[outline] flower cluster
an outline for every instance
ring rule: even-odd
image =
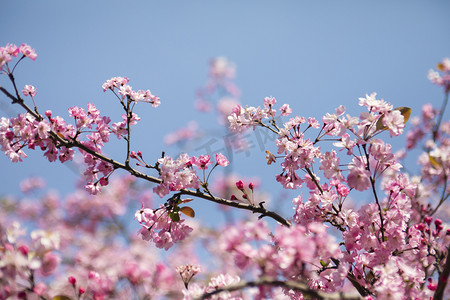
[[[36,60],[37,56],[37,55],[34,49],[32,49],[29,45],[25,44],[21,44],[19,47],[13,44],[8,44],[4,47],[0,47],[0,71],[3,71],[4,66],[13,59],[11,58],[14,57],[18,57],[19,54],[22,54],[22,58],[27,57],[33,60]]]
[[[450,60],[449,58],[445,58],[444,60],[437,65],[437,68],[442,74],[436,71],[431,69],[428,74],[428,77],[431,82],[440,86],[444,87],[445,92],[448,93],[450,90]]]
[[[197,158],[194,156],[190,157],[186,154],[181,154],[178,158],[174,160],[170,156],[166,156],[158,160],[161,183],[152,190],[161,197],[162,197],[168,194],[172,191],[178,191],[182,189],[189,188],[199,189],[202,183],[206,183],[205,172],[212,163],[210,155],[202,155]],[[214,167],[218,165],[225,167],[229,164],[228,159],[221,153],[216,154],[216,163]],[[203,173],[203,181],[201,181],[197,175],[197,170],[201,170]]]
[[[144,102],[152,104],[153,107],[158,107],[160,104],[160,99],[158,96],[154,95],[148,90],[144,91],[142,90],[134,91],[131,86],[128,85],[129,79],[126,77],[113,77],[105,82],[102,86],[104,92],[105,91],[110,90],[114,92],[117,90],[118,94],[121,95],[122,99],[123,100],[127,98],[135,102]]]
[[[180,266],[176,268],[176,270],[180,275],[183,281],[186,288],[188,288],[189,283],[194,276],[199,272],[200,272],[200,267],[197,265],[193,265],[189,264],[189,265]]]
[[[131,151],[130,130],[140,119],[133,111],[136,102],[147,102],[156,107],[161,101],[149,91],[133,91],[127,77],[114,77],[102,84],[103,90],[112,92],[124,110],[122,121],[113,123],[91,103],[85,109],[75,106],[68,109],[73,125],[47,111],[41,116],[34,101],[37,88],[26,84],[21,94],[32,99],[34,107],[30,108],[20,95],[8,64],[19,53],[34,60],[37,54],[27,45],[8,45],[0,49],[0,67],[12,83],[15,92],[0,91],[27,112],[12,118],[0,120],[0,148],[14,163],[26,157],[24,150],[39,147],[50,162],[74,160],[74,149],[79,149],[86,167],[84,174],[90,195],[81,190],[61,200],[54,192],[33,199],[44,185],[37,179],[28,180],[22,186],[27,198],[17,200],[7,196],[0,204],[0,299],[37,297],[44,299],[71,296],[98,299],[164,298],[259,299],[351,298],[356,294],[367,299],[441,299],[450,288],[447,284],[450,271],[448,210],[450,162],[450,122],[443,120],[449,92],[449,60],[445,59],[438,67],[442,74],[432,71],[429,75],[431,81],[444,87],[446,98],[440,111],[427,104],[422,108],[422,119],[412,118],[413,128],[407,136],[406,150],[394,153],[392,146],[381,138],[387,132],[393,137],[402,134],[411,112],[408,107],[397,107],[371,94],[359,99],[359,105],[367,109],[356,118],[347,114],[344,106],[337,107],[334,113],[327,113],[319,120],[295,116],[279,125],[280,117],[290,117],[292,110],[286,103],[277,110],[275,97],[265,97],[263,107],[235,106],[228,118],[231,130],[239,132],[260,126],[277,134],[276,155],[266,151],[267,164],[279,162],[282,170],[274,177],[286,190],[303,188],[304,192],[294,198],[292,218],[285,218],[267,208],[260,194],[254,194],[255,182],[229,176],[221,177],[218,187],[226,199],[214,195],[208,179],[217,166],[227,167],[230,163],[224,154],[192,156],[184,153],[175,159],[163,154],[153,165],[145,163],[143,153]],[[219,228],[181,219],[181,213],[194,218],[195,211],[185,204],[193,200],[186,195],[253,212],[256,217]],[[213,90],[223,86],[234,77],[234,67],[225,60],[217,60],[212,66]],[[122,164],[106,156],[103,151],[112,133],[127,143],[126,159]],[[407,151],[419,146],[424,149],[418,160],[420,175],[412,176],[403,171],[400,162]],[[151,189],[140,190],[136,177],[157,184],[152,191],[162,198],[171,193],[169,198],[155,209],[151,209]],[[201,243],[209,253],[220,258],[217,266],[201,265],[193,250]],[[130,233],[123,219],[128,216],[126,207],[134,209],[141,239]],[[131,175],[119,179],[97,195],[117,168]],[[157,252],[141,240],[152,242],[157,248],[174,250],[165,254],[165,264],[157,256]],[[200,269],[210,280],[204,283],[191,282]],[[157,173],[156,178],[143,172],[145,168]],[[26,236],[23,223],[34,229]],[[137,161],[138,170],[131,167],[130,159]],[[270,227],[265,218],[279,221]],[[230,106],[225,104],[220,110],[225,113]]]
[[[139,231],[145,241],[153,241],[156,247],[168,250],[175,243],[179,241],[184,240],[193,229],[184,223],[184,220],[174,221],[166,210],[163,206],[156,210],[146,208],[142,208],[136,212],[135,217],[142,227]]]

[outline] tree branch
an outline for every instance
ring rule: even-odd
[[[442,272],[439,277],[438,281],[438,285],[433,298],[435,300],[442,300],[443,298],[445,289],[449,278],[450,272],[450,257],[449,252],[450,248],[447,248],[447,256],[443,271]]]
[[[92,155],[97,158],[110,164],[116,169],[122,169],[134,176],[153,183],[161,184],[162,180],[158,178],[142,173],[136,170],[129,165],[121,163],[91,149],[75,139],[67,140],[61,137],[51,129],[49,133],[55,144],[59,143],[59,146],[64,146],[68,148],[78,148]],[[193,196],[224,205],[251,211],[255,213],[261,214],[261,217],[267,216],[275,220],[285,226],[290,226],[290,222],[274,212],[268,210],[261,206],[255,206],[247,204],[235,202],[227,199],[219,198],[197,190],[197,191],[186,189],[181,189],[180,194]],[[38,120],[43,120],[42,116],[38,114],[25,104],[22,99],[18,99],[8,92],[7,90],[0,86],[0,90],[9,98],[11,99],[13,103],[17,103],[25,109],[31,115]]]
[[[358,300],[363,298],[358,295],[347,295],[343,293],[325,293],[320,291],[316,291],[309,288],[306,284],[294,281],[285,281],[269,278],[262,278],[258,281],[241,282],[235,285],[225,287],[217,289],[211,292],[206,293],[196,299],[199,300],[207,299],[212,296],[219,293],[227,291],[229,292],[236,291],[252,287],[268,286],[279,287],[300,291],[304,295],[311,297],[311,299],[326,300],[340,299],[343,300]]]

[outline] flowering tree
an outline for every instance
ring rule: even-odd
[[[445,222],[448,217],[447,205],[450,164],[450,122],[442,120],[450,89],[450,60],[446,59],[438,65],[438,71],[430,71],[429,80],[444,88],[445,100],[440,110],[427,103],[423,108],[421,118],[412,118],[412,128],[408,131],[406,150],[395,153],[381,137],[401,135],[412,111],[407,107],[396,107],[372,94],[359,99],[359,105],[365,109],[358,117],[349,116],[342,105],[319,120],[292,115],[292,110],[287,103],[278,107],[275,97],[266,97],[261,107],[235,105],[227,117],[230,131],[239,133],[259,127],[276,134],[277,154],[266,151],[267,164],[280,163],[281,172],[274,177],[284,189],[304,189],[308,192],[292,199],[294,214],[283,216],[267,208],[255,184],[238,177],[223,195],[214,191],[211,181],[218,168],[229,168],[229,161],[224,154],[192,156],[185,154],[175,157],[150,158],[133,147],[131,141],[132,128],[141,120],[135,111],[140,101],[158,108],[161,99],[149,91],[133,90],[127,77],[113,77],[103,84],[103,90],[112,94],[123,109],[122,119],[114,123],[110,117],[102,116],[93,103],[85,108],[69,107],[71,123],[47,110],[41,114],[36,103],[36,88],[26,84],[21,92],[14,79],[18,63],[28,58],[36,60],[35,50],[24,43],[19,47],[10,44],[0,48],[0,71],[10,82],[10,88],[0,87],[1,93],[24,112],[16,117],[0,119],[0,148],[15,163],[27,158],[26,150],[41,149],[49,162],[73,161],[77,151],[83,159],[84,191],[80,189],[64,199],[42,191],[42,181],[31,178],[23,183],[24,194],[36,200],[6,198],[1,202],[0,221],[0,300],[12,297],[27,299],[151,299],[155,298],[190,299],[436,299],[443,299],[450,270],[449,248],[450,230]],[[233,209],[247,210],[257,217],[212,229],[194,222],[195,211],[187,203],[194,201],[211,201]],[[211,74],[214,82],[232,94],[238,91],[228,80],[232,73],[221,60]],[[412,148],[422,148],[419,158],[420,173],[414,176],[403,171],[401,161]],[[103,150],[112,136],[126,143],[125,159],[121,161],[108,156]],[[194,253],[199,240],[217,263],[212,269]],[[139,238],[127,231],[129,222],[139,223]],[[370,203],[355,205],[351,200],[362,195],[371,199]],[[143,205],[137,208],[134,221],[126,213],[126,206]],[[141,182],[152,182],[154,187],[150,192]],[[199,100],[198,106],[207,110],[208,103]],[[168,250],[164,256],[155,248]],[[280,117],[291,117],[284,124]]]

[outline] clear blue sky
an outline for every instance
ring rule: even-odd
[[[415,116],[424,102],[440,105],[443,97],[441,90],[431,85],[426,78],[427,71],[445,56],[450,56],[450,1],[443,1],[163,1],[19,1],[2,1],[0,13],[0,45],[27,43],[37,50],[38,56],[36,62],[26,61],[18,68],[16,75],[19,85],[32,84],[39,90],[36,99],[41,111],[49,109],[67,118],[67,108],[74,105],[85,107],[88,102],[94,102],[102,113],[112,116],[114,121],[119,121],[121,112],[114,98],[101,92],[101,84],[112,76],[128,76],[134,89],[148,89],[161,97],[161,105],[157,110],[143,104],[136,112],[143,118],[135,133],[134,147],[155,158],[165,148],[162,143],[164,135],[196,118],[200,125],[209,125],[215,118],[207,118],[193,109],[195,90],[205,82],[209,59],[218,56],[226,56],[237,64],[237,83],[242,91],[241,103],[259,106],[265,96],[273,95],[282,103],[289,103],[297,115],[319,117],[341,104],[345,105],[354,115],[358,115],[357,98],[374,91],[395,106],[410,106]],[[65,193],[73,189],[75,176],[70,169],[58,163],[49,164],[38,151],[27,151],[30,157],[20,164],[12,164],[4,155],[0,156],[2,175],[0,194],[17,193],[19,181],[29,175],[40,175],[47,179],[49,186]],[[242,154],[234,161],[239,164],[235,169],[248,176],[265,173],[263,152],[256,149],[250,158]],[[279,190],[279,184],[269,183],[280,167],[269,169],[263,179],[269,190]],[[1,115],[15,114],[20,111],[18,107],[10,107],[5,97],[0,97]],[[121,149],[116,148],[109,151],[115,158],[120,160]],[[5,85],[4,77],[0,84]]]

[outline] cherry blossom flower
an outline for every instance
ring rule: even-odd
[[[36,60],[37,56],[37,55],[34,49],[32,49],[29,45],[25,44],[21,44],[19,48],[20,54],[21,52],[24,56],[28,57],[33,60]]]
[[[25,85],[24,89],[22,91],[23,95],[26,96],[36,96],[36,90],[34,86],[30,85]]]
[[[221,153],[217,153],[216,156],[216,161],[218,165],[225,167],[229,165],[229,162],[227,158]]]

